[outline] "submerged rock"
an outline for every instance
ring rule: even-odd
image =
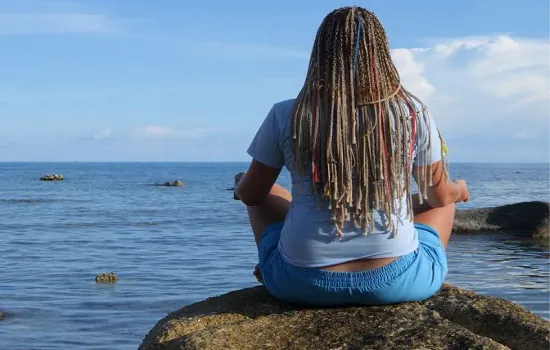
[[[454,223],[453,232],[458,233],[483,232],[487,232],[510,231],[532,235],[537,238],[549,238],[549,231],[548,222],[550,214],[550,203],[546,202],[533,201],[501,206],[492,208],[461,210],[457,211]]]
[[[45,175],[40,178],[40,181],[60,181],[64,180],[64,177],[62,175],[58,174],[47,174],[49,175]]]
[[[109,273],[104,273],[96,275],[95,280],[96,283],[114,283],[118,280],[118,276],[113,272]]]
[[[483,296],[445,284],[437,294],[425,302],[373,307],[301,308],[281,302],[272,297],[263,286],[240,290],[190,305],[170,314],[158,322],[145,338],[139,350],[163,349],[323,349],[537,349],[547,349],[550,345],[550,323],[530,313],[511,302],[495,298]]]

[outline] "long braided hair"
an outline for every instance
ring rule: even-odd
[[[373,13],[358,7],[345,7],[333,11],[325,17],[317,32],[304,85],[296,100],[292,117],[292,129],[294,166],[302,177],[307,173],[311,175],[313,190],[319,200],[327,200],[339,239],[343,237],[342,230],[345,222],[351,221],[366,234],[370,231],[373,223],[373,210],[382,210],[388,219],[401,211],[401,197],[408,197],[408,217],[412,218],[410,178],[418,118],[424,118],[429,126],[427,111],[421,101],[402,87],[399,74],[391,59],[388,40],[383,26]],[[426,179],[426,184],[432,183],[430,169],[416,175]],[[395,235],[392,219],[386,221],[387,229]],[[424,188],[420,197],[426,197]]]

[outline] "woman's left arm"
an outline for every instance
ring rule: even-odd
[[[277,117],[275,105],[267,115],[246,152],[252,157],[252,161],[247,172],[243,174],[237,174],[235,177],[235,196],[241,199],[244,204],[248,206],[257,206],[263,204],[276,181],[285,163],[283,154],[280,147],[279,142],[281,134]]]
[[[240,173],[235,176],[235,194],[238,200],[239,198],[246,206],[257,206],[263,204],[276,181],[282,169],[268,166],[254,159],[253,159],[246,173]]]

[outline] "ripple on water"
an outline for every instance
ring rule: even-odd
[[[448,248],[449,268],[448,281],[465,288],[474,290],[480,293],[504,298],[520,304],[542,317],[548,318],[547,310],[550,306],[548,298],[550,291],[548,281],[550,277],[548,251],[530,238],[496,235],[454,235]],[[469,250],[471,254],[463,254]]]

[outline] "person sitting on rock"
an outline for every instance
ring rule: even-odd
[[[378,305],[425,300],[439,290],[447,274],[446,247],[451,233],[456,203],[468,201],[470,195],[464,180],[450,181],[446,163],[446,147],[435,123],[424,104],[403,86],[391,56],[387,37],[383,26],[373,13],[358,7],[346,7],[335,10],[326,16],[317,32],[304,85],[296,99],[276,103],[266,117],[248,149],[248,153],[253,159],[247,172],[235,175],[235,197],[246,205],[259,253],[258,277],[273,296],[287,302],[322,306],[352,304]],[[292,195],[276,183],[283,166],[289,170],[292,181]],[[411,174],[418,185],[419,193],[412,195]]]

